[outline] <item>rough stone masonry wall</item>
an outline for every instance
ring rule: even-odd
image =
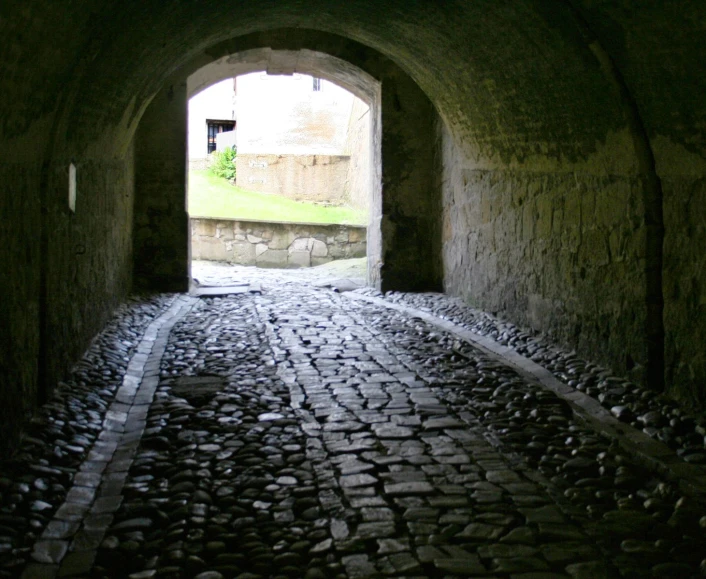
[[[129,146],[123,158],[83,160],[77,164],[77,191],[76,214],[70,214],[67,208],[67,163],[57,172],[51,185],[54,201],[48,218],[51,235],[47,241],[45,262],[47,303],[46,314],[45,343],[41,358],[47,384],[42,385],[48,392],[54,387],[56,379],[63,376],[88,347],[92,338],[100,331],[115,309],[130,293],[132,281],[132,226],[134,191],[134,160],[133,147]]]
[[[10,151],[0,165],[0,208],[2,239],[0,256],[3,296],[0,300],[0,453],[12,445],[22,421],[39,402],[46,399],[53,388],[85,350],[93,337],[103,326],[113,311],[130,292],[132,268],[132,225],[134,158],[132,145],[127,144],[121,156],[73,158],[77,171],[77,197],[75,214],[68,209],[68,168],[71,157],[59,158],[45,171],[35,163],[19,163]]]
[[[187,101],[186,84],[182,82],[170,83],[154,97],[152,104],[145,112],[136,135],[134,242],[134,268],[136,286],[166,291],[185,291],[188,287],[188,216],[186,211],[187,179],[186,153],[187,149],[187,124],[186,119]]]
[[[259,267],[274,267],[291,268],[316,266],[338,259],[366,257],[366,228],[361,226],[289,223],[246,221],[202,218],[191,218],[191,253],[193,259],[227,262],[244,265],[255,265]]]
[[[686,160],[694,160],[694,156],[684,151],[679,151],[679,161],[669,165],[673,170],[678,168],[680,175],[674,171],[662,180],[665,193],[665,213],[664,298],[666,382],[675,396],[691,403],[699,401],[704,395],[703,390],[706,380],[706,179],[698,178],[697,173],[688,176],[689,168],[684,166]],[[699,162],[706,172],[706,158]]]
[[[281,195],[294,200],[339,205],[346,201],[346,184],[349,162],[349,156],[323,155],[251,154],[238,154],[236,158],[236,185],[252,191]]]
[[[0,282],[4,290],[0,302],[0,454],[15,437],[19,424],[19,418],[25,417],[36,402],[38,373],[37,361],[40,347],[40,271],[38,266],[41,253],[39,235],[27,235],[27,231],[36,231],[37,224],[41,222],[39,190],[41,169],[38,163],[2,162],[0,166],[0,231],[2,235],[0,246]]]
[[[448,292],[462,296],[473,305],[545,333],[557,342],[585,353],[640,381],[644,379],[647,352],[645,346],[644,214],[638,180],[629,176],[578,174],[574,172],[508,171],[467,168],[448,135],[444,135],[444,253],[445,287]]]

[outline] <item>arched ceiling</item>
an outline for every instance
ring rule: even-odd
[[[134,1],[82,0],[56,6],[33,0],[3,2],[2,36],[0,65],[6,97],[0,115],[5,136],[19,136],[34,122],[61,107],[64,112],[57,133],[76,143],[88,143],[96,127],[116,127],[114,138],[127,129],[159,87],[171,74],[220,43],[265,31],[279,29],[318,31],[352,40],[392,59],[424,89],[471,160],[532,167],[541,159],[553,160],[546,168],[570,167],[595,153],[609,139],[617,139],[625,123],[618,99],[588,46],[589,41],[576,22],[576,15],[583,17],[620,68],[643,115],[649,135],[658,134],[682,144],[697,155],[706,156],[706,106],[697,101],[706,81],[700,71],[706,51],[700,42],[706,5],[683,0],[674,3],[600,0],[552,1],[447,0],[440,2],[397,0],[361,0],[345,3],[333,0],[262,0],[254,3],[217,0],[148,0]]]

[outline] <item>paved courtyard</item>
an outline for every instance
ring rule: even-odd
[[[468,340],[439,308],[449,298],[382,296],[360,289],[361,263],[332,269],[285,272],[195,264],[198,288],[220,285],[234,288],[229,295],[156,296],[133,300],[119,314],[29,432],[22,449],[0,476],[0,577],[261,578],[506,577],[510,578],[701,577],[706,550],[701,489],[703,434],[698,444],[684,424],[697,433],[704,424],[665,407],[638,414],[640,400],[618,392],[621,382],[581,362],[574,385],[552,386],[560,373],[540,352],[507,355],[490,344],[489,337]],[[665,419],[681,446],[658,435]],[[619,400],[603,412],[606,391]]]

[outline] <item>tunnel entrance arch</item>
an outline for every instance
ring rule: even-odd
[[[260,48],[247,50],[222,57],[192,73],[186,80],[187,99],[190,99],[204,90],[223,80],[257,72],[273,75],[291,76],[296,74],[309,75],[317,79],[324,79],[346,90],[368,106],[371,120],[365,152],[369,157],[364,164],[370,168],[365,187],[367,191],[369,215],[367,230],[368,283],[378,285],[382,261],[381,226],[382,204],[381,169],[381,83],[358,67],[331,55],[306,49],[296,50],[274,50],[270,48]]]
[[[302,73],[330,80],[372,105],[374,112],[371,149],[374,155],[371,182],[372,197],[368,236],[368,282],[379,290],[441,290],[440,185],[436,148],[439,117],[430,100],[409,76],[385,56],[353,41],[318,32],[281,30],[237,38],[210,48],[171,76],[147,107],[136,132],[134,247],[136,285],[165,290],[186,290],[189,282],[188,217],[186,211],[187,133],[186,112],[189,96],[221,79],[259,70],[274,74]]]
[[[706,366],[693,338],[703,326],[690,323],[699,301],[670,290],[688,271],[689,259],[662,268],[662,203],[668,203],[673,232],[681,214],[679,177],[690,172],[678,147],[689,143],[662,123],[664,106],[651,107],[648,88],[661,83],[640,82],[640,59],[627,58],[622,43],[611,42],[613,26],[592,31],[568,5],[547,11],[545,3],[519,2],[496,7],[492,2],[436,3],[323,2],[282,2],[239,3],[167,2],[107,4],[89,11],[76,4],[71,33],[52,36],[61,46],[38,33],[25,39],[25,26],[10,27],[20,46],[44,47],[50,57],[42,67],[12,61],[16,74],[6,75],[8,198],[26,217],[6,220],[14,241],[5,250],[14,289],[2,313],[8,321],[8,336],[22,336],[23,346],[10,348],[7,408],[23,409],[20,400],[35,398],[38,383],[48,392],[129,292],[134,278],[148,287],[179,289],[187,286],[187,228],[182,175],[172,184],[170,176],[184,170],[184,155],[144,136],[151,128],[166,135],[181,128],[162,125],[155,108],[183,107],[181,84],[192,71],[228,54],[265,46],[277,50],[315,50],[336,56],[368,72],[383,84],[383,220],[385,249],[380,286],[422,287],[422,280],[438,280],[430,266],[443,260],[418,259],[431,218],[436,186],[424,164],[434,156],[435,148],[384,128],[394,116],[415,120],[410,130],[428,136],[435,117],[430,99],[445,120],[442,134],[444,198],[444,288],[478,307],[554,336],[556,340],[623,372],[629,365],[660,380],[662,355],[686,386],[669,383],[686,395],[695,391]],[[419,204],[397,203],[414,182],[430,193]],[[78,196],[75,213],[67,207],[70,165],[77,169]],[[661,194],[658,177],[669,174],[671,193]],[[45,28],[56,33],[55,17],[43,11]],[[669,284],[666,310],[660,281],[663,269]],[[668,235],[673,255],[684,239]],[[662,311],[683,311],[687,314],[662,320]],[[643,30],[628,19],[621,25],[627,30]],[[419,161],[407,171],[399,159]],[[405,71],[430,98],[423,99]],[[667,324],[667,352],[662,325]]]

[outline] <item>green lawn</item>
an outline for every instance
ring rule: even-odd
[[[278,196],[249,191],[242,188],[233,186],[224,179],[216,176],[207,171],[189,171],[189,196],[188,211],[191,216],[236,218],[266,221],[287,221],[294,222],[367,224],[367,217],[364,212],[346,207],[325,207],[309,203],[298,202]]]

